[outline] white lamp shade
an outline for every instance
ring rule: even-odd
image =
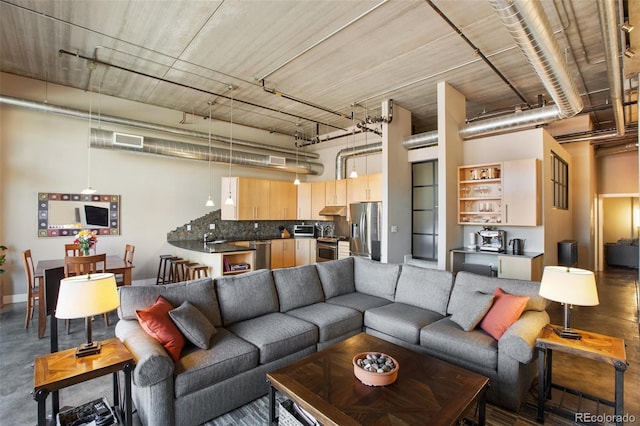
[[[540,296],[550,300],[571,305],[584,306],[594,306],[599,304],[596,284],[593,272],[583,269],[558,266],[546,266],[543,273],[539,292]]]
[[[66,278],[61,280],[60,284],[55,316],[62,319],[86,318],[87,317],[100,314],[111,311],[119,307],[119,298],[115,278],[113,273],[96,273],[98,274],[83,275]]]

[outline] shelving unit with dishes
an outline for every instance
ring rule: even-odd
[[[502,223],[503,194],[502,181],[502,163],[493,163],[478,165],[464,166],[458,167],[458,223],[473,225],[493,225]]]

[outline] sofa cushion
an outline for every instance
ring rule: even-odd
[[[318,327],[319,333],[319,342],[326,342],[338,337],[347,335],[353,331],[362,331],[363,317],[362,313],[357,310],[343,306],[321,302],[289,311],[287,314],[314,324]]]
[[[188,301],[207,317],[211,324],[217,327],[222,326],[221,318],[213,280],[209,277],[200,279],[164,285],[142,286],[122,286],[118,288],[120,303],[118,310],[119,319],[137,320],[136,310],[143,309],[153,304],[160,294],[174,306],[180,306],[184,301]]]
[[[433,311],[427,310],[406,304],[395,302],[377,308],[373,308],[366,311],[364,317],[364,324],[367,328],[371,328],[389,335],[400,339],[412,344],[420,344],[420,330],[425,326],[444,317],[442,315]]]
[[[387,299],[363,293],[354,292],[345,294],[325,300],[326,302],[355,309],[361,312],[365,312],[369,309],[393,303]]]
[[[442,319],[424,327],[420,332],[420,345],[429,348],[430,353],[442,353],[446,355],[446,359],[461,359],[471,364],[495,371],[497,370],[498,347],[498,342],[479,328],[468,332],[463,330],[448,317]]]
[[[278,311],[278,299],[272,275],[270,270],[258,270],[234,276],[217,277],[215,282],[224,327],[237,322]]]
[[[354,279],[356,291],[383,298],[393,302],[395,298],[395,294],[398,277],[400,273],[400,265],[396,264],[381,263],[360,257],[354,257]]]
[[[185,339],[170,317],[168,312],[174,308],[168,301],[159,295],[156,302],[147,308],[136,311],[140,325],[148,334],[162,344],[174,361],[177,361],[185,344]]]
[[[324,294],[326,299],[349,293],[355,292],[354,271],[354,262],[353,257],[348,257],[343,259],[321,262],[316,264],[317,272],[321,281]]]
[[[519,319],[528,301],[529,297],[525,296],[516,296],[505,293],[499,286],[494,293],[495,299],[490,309],[480,323],[480,327],[490,335],[499,340],[506,330],[515,322]]]
[[[549,302],[538,294],[540,283],[535,281],[498,278],[479,275],[464,271],[461,271],[456,274],[455,280],[447,311],[450,315],[465,304],[464,299],[467,291],[478,291],[484,293],[493,293],[497,286],[501,288],[507,293],[518,296],[528,296],[529,300],[524,310],[544,311]]]
[[[175,365],[175,394],[177,398],[210,386],[248,370],[257,366],[259,357],[258,349],[254,346],[221,327],[211,341],[211,349],[205,350],[194,348],[190,351],[186,350],[182,357]]]
[[[451,320],[460,326],[465,331],[473,330],[484,317],[491,307],[494,298],[493,294],[487,294],[475,291],[473,292],[468,292],[464,299],[464,308],[456,310],[451,316]]]
[[[185,301],[180,306],[169,311],[169,315],[177,327],[190,342],[202,349],[208,349],[211,337],[216,331],[212,324],[208,320],[200,311],[189,302]]]
[[[238,322],[229,326],[228,330],[257,347],[260,352],[260,364],[265,364],[279,359],[291,354],[315,345],[318,340],[318,330],[316,326],[310,323],[283,313],[276,312]]]
[[[275,285],[277,290],[281,312],[287,312],[293,309],[324,301],[324,294],[318,273],[315,265],[312,264],[295,267],[278,269],[272,271]]]
[[[448,271],[432,269],[428,269],[410,265],[403,265],[398,280],[394,301],[440,313],[442,316],[446,315],[446,311],[450,295],[453,285],[453,274]]]

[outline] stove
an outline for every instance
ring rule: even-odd
[[[338,242],[347,240],[347,237],[337,236],[335,237],[318,237],[316,247],[316,262],[322,262],[332,260],[336,260],[338,257]]]

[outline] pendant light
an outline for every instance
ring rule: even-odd
[[[296,156],[296,174],[294,182],[294,185],[300,185],[300,181],[298,175],[298,137],[296,132],[295,138]]]
[[[89,92],[90,99],[89,112],[89,119],[88,136],[87,140],[88,144],[87,149],[87,187],[81,190],[81,194],[88,195],[95,194],[96,190],[91,187],[90,177],[91,175],[91,135],[92,113],[92,103],[91,92]]]
[[[205,204],[206,207],[214,207],[214,202],[211,195],[212,183],[211,185],[212,180],[211,171],[211,107],[212,103],[210,100],[208,103],[209,107],[208,128],[208,161],[209,183],[209,193],[208,198]],[[195,122],[195,115],[194,120]]]
[[[233,207],[234,203],[231,192],[231,177],[232,165],[233,143],[233,96],[231,96],[230,101],[230,133],[229,156],[229,187],[228,196],[225,201],[225,205]],[[233,86],[229,88],[233,91]]]
[[[353,110],[352,111],[352,124],[353,144],[353,148],[352,153],[356,154],[355,153],[356,142],[355,135],[355,116]],[[358,177],[358,175],[356,169],[355,161],[355,156],[354,154],[352,161],[352,170],[349,176],[352,179],[354,179]]]

